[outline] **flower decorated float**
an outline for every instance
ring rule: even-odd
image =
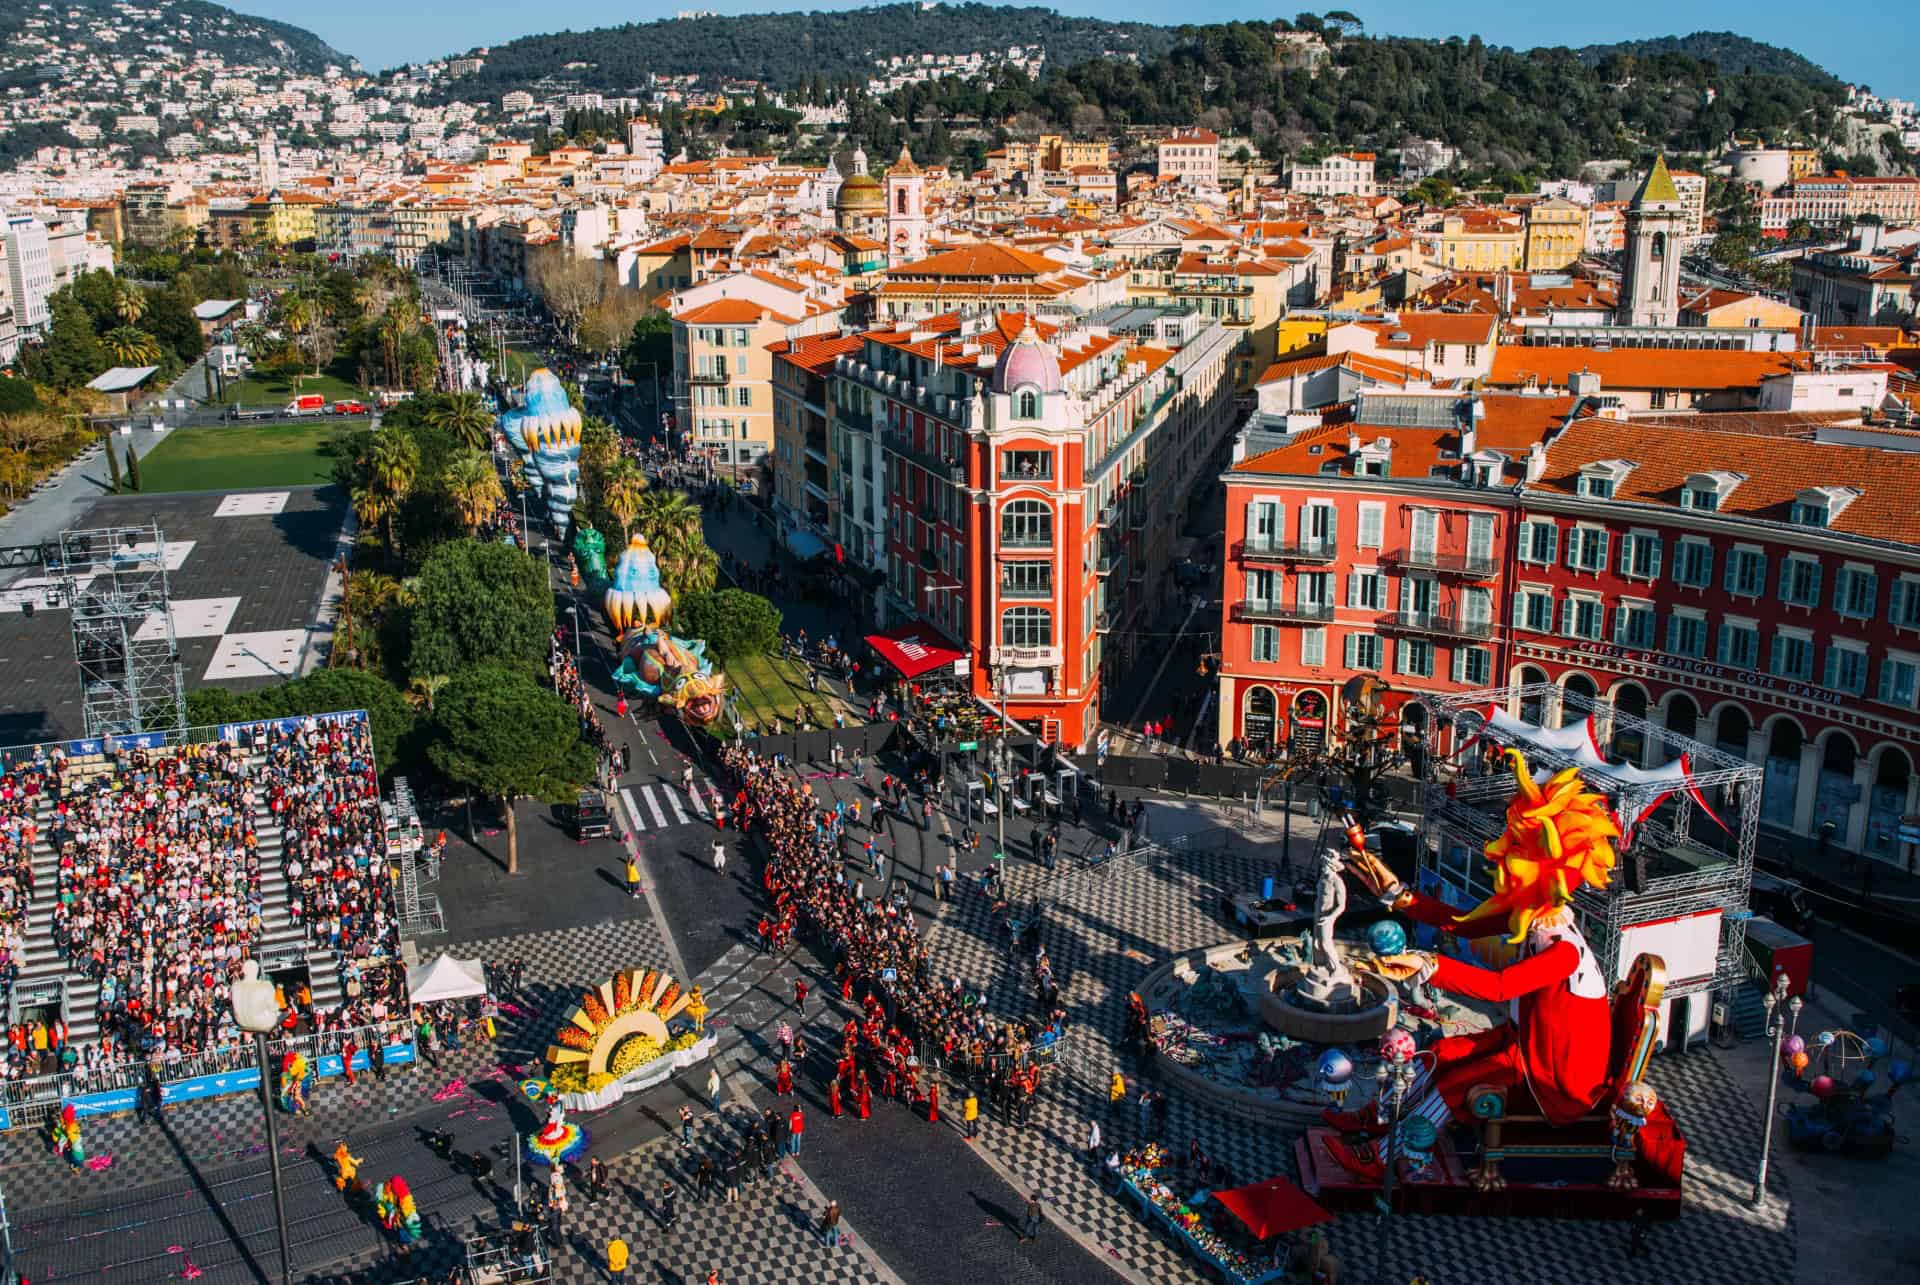
[[[634,969],[617,972],[611,980],[583,993],[580,1002],[563,1019],[545,1056],[550,1068],[546,1088],[565,1110],[584,1111],[603,1109],[629,1093],[653,1087],[674,1073],[711,1055],[717,1037],[695,1033],[689,1021],[679,1021],[690,999],[671,975],[663,971]]]

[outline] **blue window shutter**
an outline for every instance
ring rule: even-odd
[[[1828,646],[1824,669],[1823,684],[1829,688],[1838,688],[1839,663],[1841,656],[1841,651],[1838,647]]]
[[[1822,601],[1822,564],[1816,560],[1811,563],[1810,592],[1808,596],[1809,603],[1817,605]]]
[[[1663,542],[1658,536],[1647,536],[1646,539],[1650,547],[1649,579],[1656,579],[1660,576],[1663,551]]]
[[[1554,561],[1557,555],[1558,541],[1558,530],[1557,525],[1549,522],[1543,525],[1546,532],[1545,542],[1546,548],[1543,562],[1549,565]]]
[[[1724,569],[1723,580],[1723,590],[1729,593],[1734,592],[1737,581],[1737,573],[1736,569],[1741,556],[1737,551],[1729,551]]]
[[[1792,571],[1795,561],[1791,558],[1783,558],[1780,568],[1777,597],[1783,601],[1790,601],[1790,591]]]

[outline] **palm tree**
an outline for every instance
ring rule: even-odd
[[[411,438],[399,433],[382,432],[377,436],[369,458],[369,485],[386,496],[391,502],[385,514],[387,541],[390,550],[397,556],[399,552],[393,529],[393,519],[399,507],[412,490],[420,464],[419,450]]]
[[[114,286],[112,305],[115,314],[126,326],[134,326],[143,316],[148,306],[145,292],[131,282],[121,281]]]
[[[646,479],[641,469],[630,459],[616,458],[606,473],[602,497],[609,512],[620,525],[620,543],[624,544],[627,534],[642,506],[647,489]]]
[[[415,709],[431,714],[438,692],[449,682],[449,675],[431,675],[412,678],[406,698]]]
[[[160,349],[154,338],[146,332],[130,326],[118,326],[101,337],[101,343],[116,363],[123,366],[141,366],[157,364],[160,359]]]
[[[363,527],[375,527],[385,523],[389,524],[398,505],[397,499],[372,484],[353,490],[351,502],[356,516]]]
[[[681,553],[670,562],[662,559],[662,584],[677,601],[687,595],[712,590],[717,583],[719,567],[717,555],[702,539],[696,539],[695,545]]]
[[[662,563],[688,555],[696,545],[704,544],[701,510],[681,492],[670,490],[656,490],[645,493],[636,515],[637,525]]]
[[[430,426],[449,432],[462,447],[476,451],[485,449],[490,443],[493,420],[478,392],[461,392],[440,400],[426,412],[425,419]]]
[[[344,627],[344,648],[329,652],[329,667],[338,667],[343,652],[349,663],[365,668],[364,659],[356,645],[356,637],[363,628],[371,639],[376,638],[379,619],[396,601],[400,587],[399,582],[391,576],[368,570],[360,570],[348,573],[342,585],[341,617]],[[380,501],[364,490],[354,494],[355,511],[363,523],[376,520],[378,515],[362,511],[363,504],[372,504],[376,510]]]
[[[469,451],[449,461],[444,478],[444,486],[460,515],[469,536],[474,535],[482,524],[494,513],[504,497],[498,475],[489,457],[477,451]]]
[[[313,302],[304,295],[290,292],[279,301],[279,320],[287,330],[296,335],[302,334],[312,326],[316,314]]]

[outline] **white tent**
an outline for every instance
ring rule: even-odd
[[[444,954],[428,964],[409,968],[407,981],[412,1003],[422,1003],[486,995],[487,990],[483,965],[479,960],[459,960]]]

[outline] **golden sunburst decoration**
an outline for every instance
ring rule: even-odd
[[[666,1024],[686,1007],[688,998],[673,977],[664,971],[632,969],[617,973],[613,978],[586,992],[562,1020],[545,1058],[556,1071],[567,1066],[587,1076],[609,1074],[623,1044],[633,1040],[649,1040],[658,1048],[666,1048],[670,1042]]]

